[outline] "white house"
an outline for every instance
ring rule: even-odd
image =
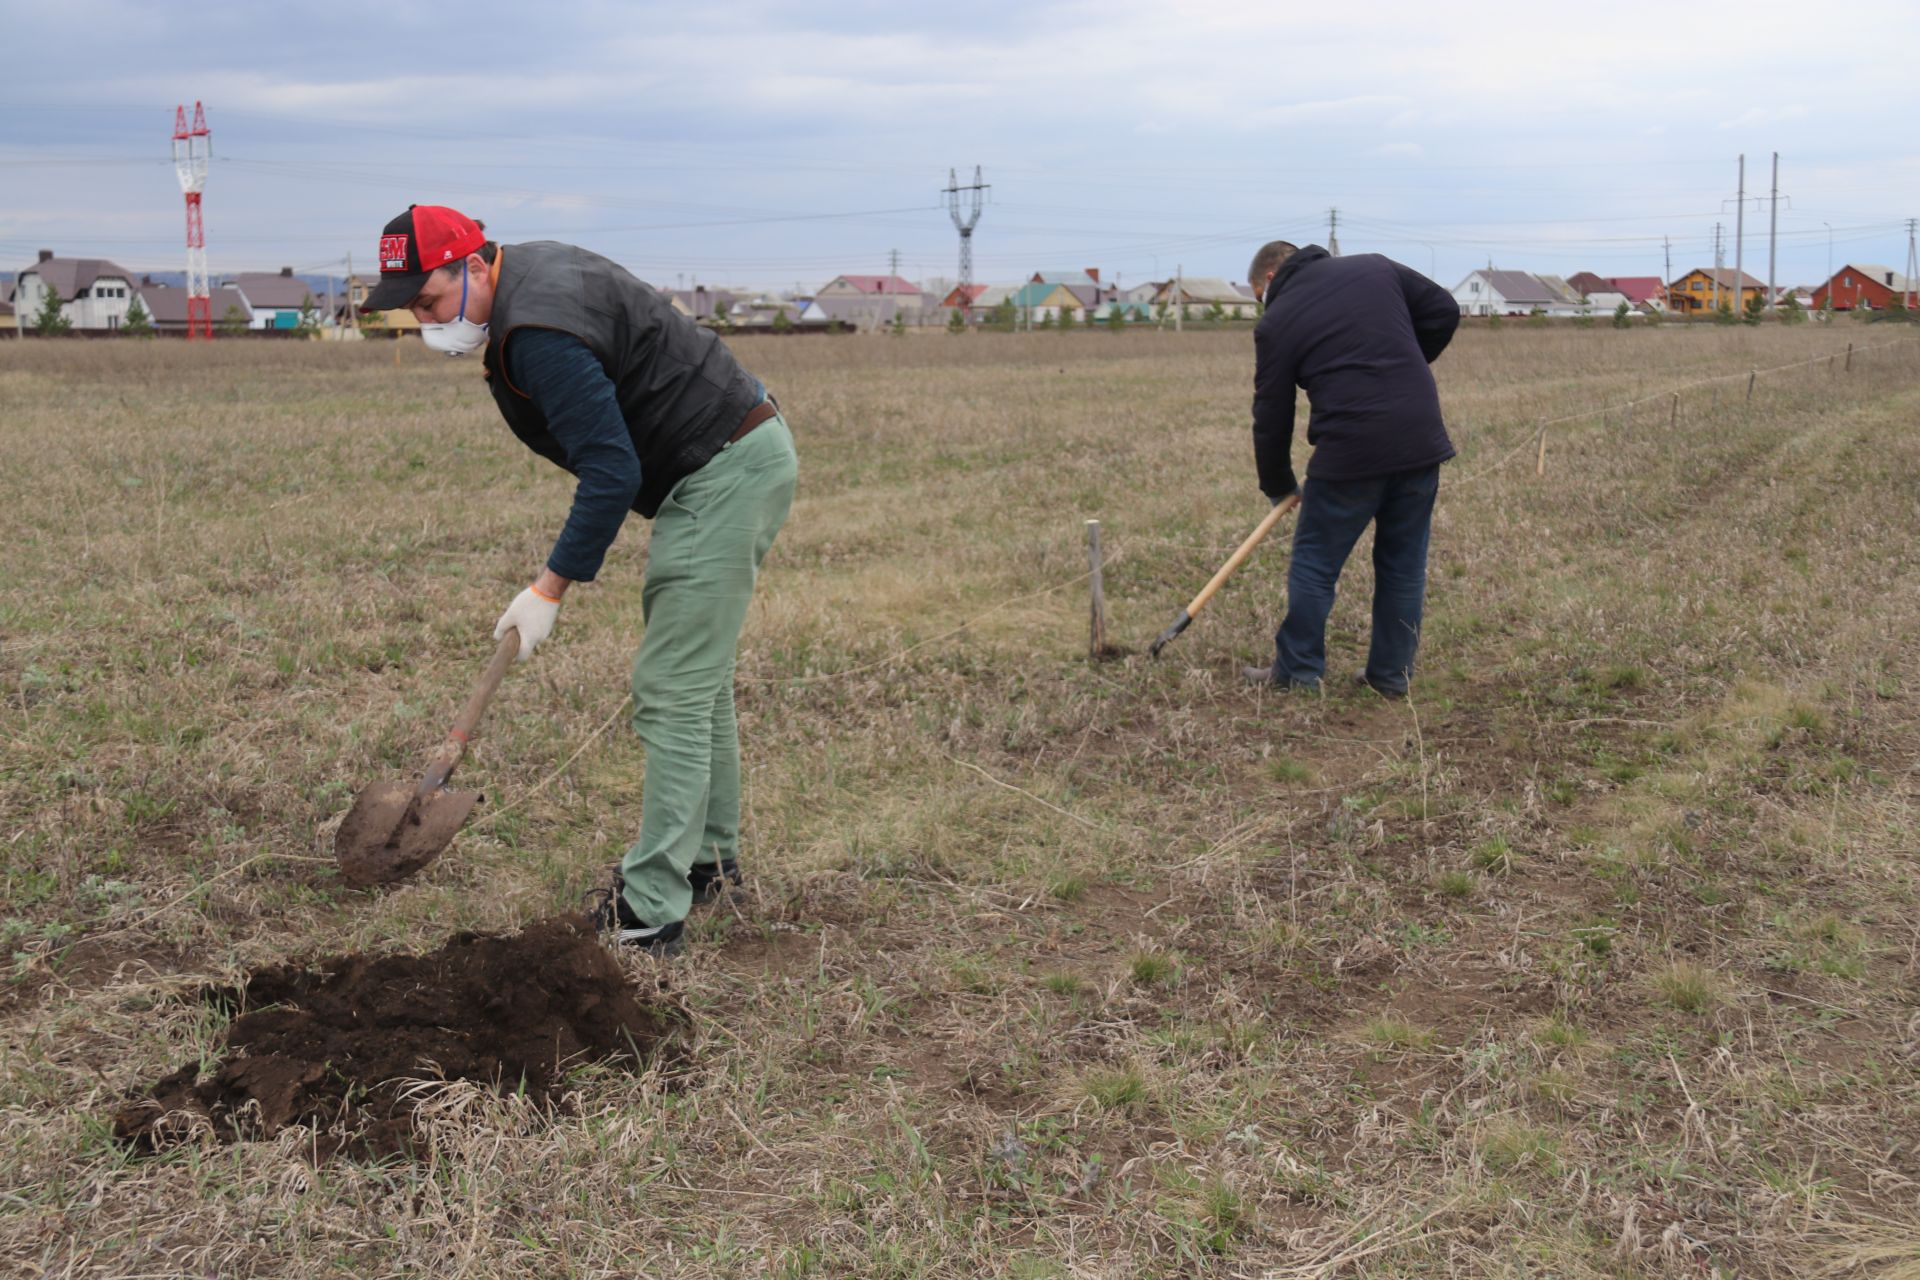
[[[1530,273],[1512,270],[1475,269],[1451,291],[1463,315],[1526,315],[1537,309],[1550,314],[1565,305],[1555,293]]]
[[[135,294],[133,273],[106,259],[60,259],[51,250],[41,249],[36,262],[17,273],[14,304],[21,329],[30,331],[43,306],[46,287],[55,288],[63,304],[63,314],[76,331],[113,331],[122,327]]]
[[[1252,319],[1256,311],[1255,301],[1223,278],[1192,277],[1164,283],[1154,301],[1156,306],[1163,302],[1170,306],[1186,304],[1188,318],[1196,318],[1205,314],[1217,304],[1229,319]],[[1176,288],[1181,299],[1175,300]]]
[[[859,328],[872,328],[891,323],[897,315],[910,325],[917,324],[935,308],[939,298],[929,301],[918,287],[900,276],[849,274],[836,277],[816,291],[815,299],[848,299],[856,304],[850,308],[841,308],[846,314],[836,317],[846,322],[856,322]]]
[[[1599,291],[1586,294],[1584,303],[1576,314],[1605,318],[1614,316],[1623,303],[1627,306],[1629,314],[1637,313],[1632,301],[1623,293],[1615,291]]]

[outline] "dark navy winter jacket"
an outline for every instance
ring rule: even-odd
[[[1460,322],[1459,306],[1451,294],[1421,274],[1378,254],[1333,257],[1321,246],[1305,246],[1282,266],[1269,288],[1255,333],[1256,365],[1253,432],[1260,488],[1273,501],[1285,497],[1297,487],[1291,460],[1296,387],[1304,388],[1310,401],[1308,477],[1333,481],[1363,479],[1439,464],[1454,456],[1429,364],[1444,351]]]

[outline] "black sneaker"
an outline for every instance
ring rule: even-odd
[[[737,889],[743,884],[743,878],[736,859],[727,858],[715,863],[696,863],[689,869],[688,878],[692,893],[693,904],[697,906],[709,904],[715,900],[727,889]]]
[[[680,953],[683,948],[684,922],[676,921],[660,925],[647,925],[633,913],[624,899],[623,884],[617,872],[608,887],[598,892],[593,916],[596,927],[620,945],[637,947],[657,956],[672,956]]]
[[[1379,685],[1371,680],[1363,670],[1354,675],[1354,685],[1358,688],[1370,689],[1384,698],[1390,700],[1404,700],[1407,695],[1406,689],[1396,689]]]

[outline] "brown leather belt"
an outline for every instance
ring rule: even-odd
[[[726,442],[728,444],[738,442],[757,427],[778,414],[778,409],[770,398],[761,402],[747,414]]]

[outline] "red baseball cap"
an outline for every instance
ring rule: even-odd
[[[432,270],[461,260],[480,249],[486,238],[481,226],[465,215],[445,206],[415,205],[386,224],[380,239],[377,257],[381,280],[361,304],[367,310],[392,310],[406,307],[418,296]]]

